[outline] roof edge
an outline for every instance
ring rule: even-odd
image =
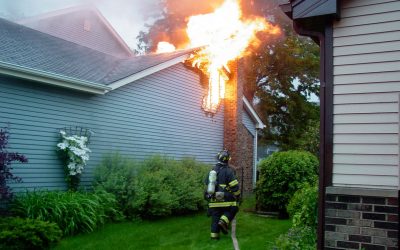
[[[266,125],[262,122],[260,118],[256,112],[253,107],[245,96],[243,96],[243,100],[245,108],[245,110],[247,110],[251,116],[256,122],[256,128],[258,129],[262,129],[266,127]]]
[[[114,90],[127,84],[128,84],[145,77],[172,66],[176,64],[181,63],[188,59],[191,52],[187,53],[179,56],[161,63],[148,68],[129,76],[122,79],[116,81],[108,85],[111,89],[112,90]]]
[[[19,78],[30,80],[55,86],[67,88],[85,92],[95,94],[104,94],[108,92],[111,88],[107,86],[100,84],[92,82],[77,79],[47,72],[33,69],[12,64],[3,62],[0,62],[0,73],[6,75]]]

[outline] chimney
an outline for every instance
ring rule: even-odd
[[[231,76],[230,80],[226,85],[224,104],[224,147],[230,151],[232,157],[230,163],[231,167],[235,169],[237,177],[238,177],[241,185],[244,192],[251,192],[253,187],[252,183],[253,167],[253,157],[254,139],[253,137],[243,124],[242,119],[243,112],[245,112],[243,106],[243,88],[245,79],[243,63],[243,59],[239,59],[229,65],[229,69],[231,69]]]

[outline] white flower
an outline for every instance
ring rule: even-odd
[[[57,146],[59,148],[63,150],[67,148],[68,146],[68,145],[64,140],[62,143],[58,143]]]
[[[72,162],[70,162],[67,167],[69,168],[67,169],[74,170],[76,169],[76,164]]]
[[[60,133],[63,137],[63,141],[57,144],[58,148],[67,152],[69,157],[68,162],[67,168],[69,171],[69,175],[81,174],[83,170],[86,165],[86,163],[89,159],[89,154],[91,151],[87,146],[88,138],[84,136],[80,136],[76,135],[67,136],[65,131],[61,130]]]

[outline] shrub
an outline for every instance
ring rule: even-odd
[[[257,188],[256,192],[257,198],[257,205],[264,209],[278,210],[282,213],[286,212],[286,207],[289,201],[295,192],[306,183],[313,183],[317,179],[318,159],[311,153],[303,151],[288,151],[284,152],[277,152],[273,154],[259,163],[260,174],[260,178],[257,184]]]
[[[291,228],[287,234],[280,235],[276,240],[273,249],[276,250],[316,250],[316,234],[315,230],[308,227],[299,227],[297,228]]]
[[[114,153],[105,156],[102,161],[100,165],[95,169],[94,174],[94,182],[93,184],[96,190],[103,190],[114,195],[115,195],[119,208],[126,216],[131,217],[133,213],[132,203],[134,196],[134,180],[137,176],[140,166],[134,161],[122,156],[118,153]]]
[[[118,154],[113,154],[105,157],[100,165],[96,168],[94,185],[96,189],[101,189],[114,194],[117,198],[120,207],[124,213],[129,218],[134,218],[138,217],[149,218],[159,217],[173,214],[180,214],[198,210],[204,206],[203,193],[203,180],[208,168],[206,165],[189,158],[178,161],[167,157],[159,156],[154,156],[140,163],[135,162],[124,157]]]
[[[10,188],[7,184],[10,181],[21,182],[21,178],[13,175],[12,171],[11,163],[16,161],[19,162],[24,163],[28,162],[27,158],[23,155],[17,153],[7,152],[7,146],[9,137],[9,133],[7,128],[0,128],[0,200],[10,200],[13,195]]]
[[[181,161],[177,161],[166,157],[158,156],[154,156],[144,162],[138,177],[135,182],[135,197],[132,201],[132,205],[137,215],[147,218],[158,217],[174,214],[180,214],[201,209],[204,206],[203,193],[204,186],[203,179],[208,168],[206,165],[198,163],[192,159],[185,159]]]
[[[37,219],[56,223],[66,236],[82,232],[90,232],[107,221],[120,218],[120,214],[116,208],[117,206],[116,201],[112,194],[104,192],[93,193],[69,192],[54,192],[43,191],[39,192],[27,192],[25,195],[17,196],[12,205],[12,210],[16,215],[33,219]]]
[[[54,223],[46,222],[38,220],[17,218],[11,217],[5,218],[0,218],[0,249],[7,249],[11,250],[16,249],[46,249],[52,246],[57,243],[61,239],[62,233],[58,226]]]
[[[300,190],[296,191],[289,203],[287,209],[292,218],[294,227],[308,227],[316,229],[317,227],[318,205],[318,184],[311,185],[307,183]]]

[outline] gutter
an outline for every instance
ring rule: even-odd
[[[14,77],[25,79],[48,84],[50,85],[72,89],[82,91],[93,94],[104,94],[111,90],[111,88],[102,84],[97,83],[78,79],[48,72],[34,69],[13,64],[4,62],[0,62],[0,74],[2,74]]]

